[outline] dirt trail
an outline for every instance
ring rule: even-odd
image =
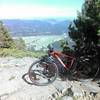
[[[89,100],[83,98],[84,96],[87,97],[87,95],[90,95],[90,98],[95,98],[97,98],[92,100],[99,100],[100,100],[100,89],[98,85],[96,82],[92,82],[89,80],[81,80],[80,82],[78,81],[70,81],[66,79],[66,81],[61,81],[58,77],[57,79],[54,83],[47,86],[40,86],[30,85],[25,82],[22,78],[22,75],[26,73],[28,70],[28,69],[32,62],[36,60],[35,58],[28,58],[30,57],[20,58],[7,57],[5,58],[0,58],[0,100],[56,100],[58,98],[64,97],[60,100],[69,100],[70,97],[71,99],[70,100],[74,100],[73,97],[77,96],[77,98],[78,98],[82,97],[83,99],[81,100]],[[92,96],[95,92],[96,96],[97,97]],[[63,94],[65,94],[67,95],[63,97]]]

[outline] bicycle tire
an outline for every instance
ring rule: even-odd
[[[87,61],[84,59],[88,59],[89,58],[85,58],[81,60],[81,64],[79,61],[79,65],[77,71],[81,71],[82,74],[86,76],[86,78],[94,78],[92,79],[96,78],[99,72],[99,63],[97,59],[91,59]]]
[[[34,62],[33,62],[30,67],[28,73],[29,77],[32,82],[32,84],[39,86],[43,86],[48,85],[55,81],[58,75],[58,69],[55,63],[49,61],[49,62],[38,60]],[[36,79],[36,74],[38,77],[45,78],[43,79],[47,82],[42,82],[41,84],[40,80]],[[37,67],[34,65],[40,65],[38,67],[42,68],[38,70],[34,67]],[[47,67],[43,66],[43,63],[46,63],[47,65]],[[44,72],[46,69],[46,74],[44,74]],[[45,80],[47,77],[47,81]],[[35,72],[36,70],[37,72],[38,73]],[[50,75],[52,76],[49,76]]]

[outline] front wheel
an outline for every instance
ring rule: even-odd
[[[49,61],[49,62],[38,60],[34,62],[33,62],[30,67],[28,73],[30,79],[34,85],[43,86],[43,85],[47,85],[53,82],[56,78],[58,74],[58,69],[55,63]]]

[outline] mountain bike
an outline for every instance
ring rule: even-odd
[[[96,59],[90,59],[92,58],[88,55],[86,56],[76,57],[72,55],[67,54],[63,54],[62,52],[55,51],[51,45],[49,45],[48,48],[48,55],[46,55],[42,57],[36,61],[32,63],[29,69],[28,74],[30,79],[32,83],[32,84],[40,86],[47,85],[51,83],[56,80],[57,77],[59,73],[64,73],[68,72],[73,73],[79,73],[77,72],[84,74],[88,76],[91,74],[92,76],[96,77],[96,76],[98,73],[99,69],[99,65],[95,65],[95,63],[98,63]],[[93,74],[90,68],[90,66],[92,66],[92,64],[94,68],[91,69],[95,69],[94,70]]]

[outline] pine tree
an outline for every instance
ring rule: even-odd
[[[100,0],[85,0],[85,2],[82,7],[82,11],[80,12],[78,12],[78,14],[77,19],[72,22],[74,23],[69,26],[69,33],[70,37],[76,42],[77,49],[78,48],[79,50],[84,42],[86,44],[89,43],[93,42],[96,46],[98,43],[99,39],[98,35],[100,27]]]
[[[98,48],[98,44],[100,40],[98,34],[100,34],[100,0],[85,0],[85,2],[82,7],[82,11],[80,12],[78,12],[77,19],[75,19],[71,25],[69,27],[69,35],[73,40],[73,42],[74,40],[76,44],[75,47],[75,51],[79,50],[78,51],[78,55],[76,51],[76,53],[80,58],[82,54],[82,57],[90,57],[89,60],[89,66],[86,67],[86,68],[85,70],[86,63],[84,67],[81,68],[84,68],[79,70],[83,71],[83,73],[89,76],[95,75],[92,77],[96,77],[95,76],[98,71],[98,75],[100,74],[100,70],[98,70],[100,62],[100,48]],[[84,63],[85,62],[81,62],[79,66],[83,65]],[[87,73],[89,74],[86,74]]]
[[[14,47],[14,43],[12,38],[10,36],[7,30],[1,21],[0,22],[0,47],[5,48],[7,48]]]

